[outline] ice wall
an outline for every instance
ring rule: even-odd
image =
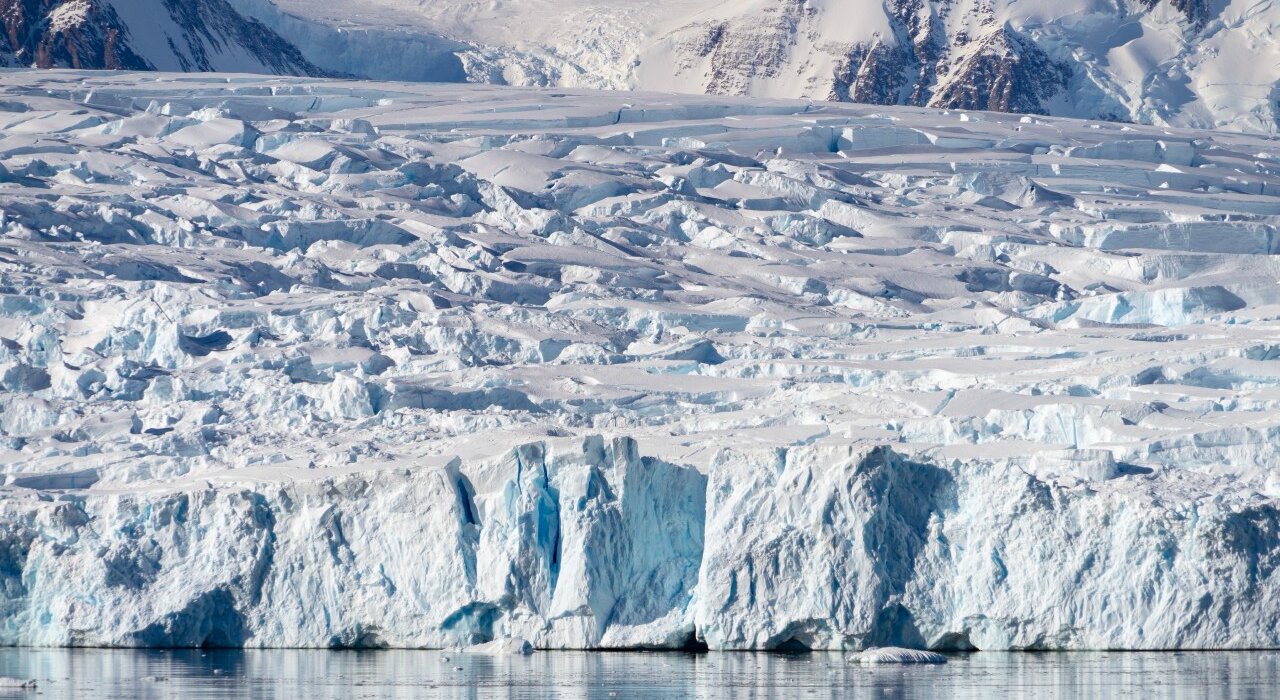
[[[8,500],[3,511],[0,643],[34,645],[353,647],[383,646],[442,647],[476,644],[504,636],[525,636],[542,647],[679,647],[693,635],[689,607],[702,550],[705,479],[697,471],[638,456],[634,441],[589,439],[573,454],[549,457],[541,443],[518,447],[504,460],[465,471],[459,465],[353,474],[338,478],[251,485],[219,484],[153,492]]]
[[[887,645],[937,649],[1255,648],[1280,646],[1279,510],[1257,497],[1224,495],[1226,480],[1189,486],[1178,479],[1111,478],[1066,487],[1004,463],[930,465],[885,448],[818,447],[721,451],[707,473],[639,455],[634,440],[592,438],[559,455],[542,443],[523,444],[501,460],[484,464],[353,473],[343,477],[250,485],[221,484],[129,494],[38,495],[3,502],[0,643],[24,645],[358,647],[453,647],[517,635],[542,648],[685,648],[703,641],[712,649],[855,649]]]

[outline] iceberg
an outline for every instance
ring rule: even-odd
[[[934,652],[894,647],[876,647],[859,652],[850,656],[850,660],[856,663],[867,664],[916,664],[935,665],[944,664],[948,661],[945,656]]]
[[[505,656],[526,656],[534,653],[534,649],[528,640],[517,638],[500,639],[464,648],[462,652]]]

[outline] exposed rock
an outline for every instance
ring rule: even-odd
[[[1168,0],[1168,4],[1184,14],[1194,24],[1203,26],[1208,20],[1212,12],[1212,6],[1209,0]],[[1140,0],[1144,6],[1150,9],[1160,5],[1165,0]]]
[[[122,22],[113,7],[98,0],[0,0],[0,19],[5,31],[0,40],[0,61],[16,66],[128,69],[153,69],[152,65],[135,53],[128,44],[129,30]]]
[[[1067,66],[1055,62],[1031,42],[1016,33],[1006,24],[991,34],[967,47],[954,68],[942,79],[942,83],[929,100],[928,106],[955,109],[1027,113],[1046,113],[1045,102],[1065,88],[1070,74]]]
[[[5,32],[0,39],[0,61],[21,67],[153,70],[158,66],[137,48],[141,44],[166,43],[175,66],[187,71],[208,71],[231,68],[242,69],[256,67],[267,72],[319,76],[328,74],[307,60],[297,48],[258,21],[241,15],[225,0],[129,0],[127,17],[109,0],[0,0],[0,18]],[[242,59],[230,58],[242,52],[252,57],[253,63],[246,66]],[[152,23],[145,26],[129,26],[147,14]]]

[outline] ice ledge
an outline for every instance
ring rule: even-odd
[[[1228,479],[1189,488],[1177,474],[1128,475],[1068,485],[1042,480],[1016,465],[995,461],[935,464],[884,448],[815,446],[720,451],[704,471],[641,456],[634,440],[593,438],[554,454],[545,442],[520,445],[501,459],[406,470],[386,470],[250,488],[213,484],[165,493],[49,493],[9,488],[0,504],[0,645],[347,647],[457,647],[520,636],[538,648],[685,648],[704,643],[712,649],[860,649],[882,646],[937,649],[1143,649],[1280,647],[1280,511],[1251,494],[1234,491]]]

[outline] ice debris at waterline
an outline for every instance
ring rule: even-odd
[[[0,676],[0,690],[35,690],[39,687],[36,679],[25,679]]]
[[[850,655],[849,660],[856,663],[869,664],[884,664],[935,665],[944,664],[948,661],[944,655],[933,652],[895,647],[876,647]]]
[[[534,654],[533,645],[527,640],[519,638],[505,638],[470,646],[461,650],[466,653],[489,654],[487,655],[524,656]]]
[[[1280,281],[1276,144],[1262,138],[1028,117],[782,101],[206,75],[38,73],[0,73],[0,383],[0,645],[463,647],[519,636],[538,648],[855,649],[1139,649],[1280,647]]]

